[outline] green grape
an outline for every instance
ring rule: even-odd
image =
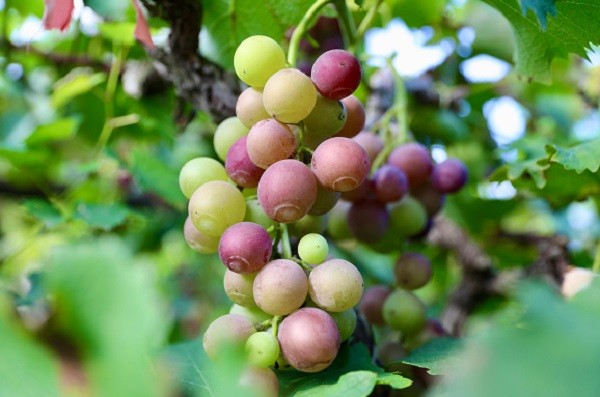
[[[246,204],[243,195],[236,187],[229,183],[224,181],[211,181],[204,184],[196,190],[190,199],[188,210],[190,219],[196,228],[202,233],[212,236],[220,236],[230,226],[243,221],[246,210]]]
[[[263,102],[266,110],[271,116],[281,122],[294,124],[301,121],[310,114],[316,104],[317,98],[317,91],[310,78],[297,69],[288,68],[280,70],[269,79],[263,90]]]
[[[356,305],[360,301],[363,291],[363,280],[361,275],[357,268],[351,263],[343,259],[330,259],[313,268],[309,275],[308,281],[310,298],[320,307],[325,310],[331,312],[341,312],[351,308]]]
[[[189,199],[197,188],[207,182],[215,180],[220,180],[227,181],[228,177],[225,169],[223,165],[214,159],[206,157],[200,157],[188,161],[182,168],[179,175],[179,186],[185,197]]]
[[[321,234],[311,233],[302,237],[298,245],[298,254],[302,260],[310,264],[319,264],[325,260],[329,252],[329,247],[326,239]]]
[[[353,309],[349,309],[341,312],[327,312],[334,320],[338,328],[340,336],[340,341],[343,342],[350,338],[354,332],[357,322],[357,317],[356,313]]]
[[[297,221],[291,224],[289,230],[291,234],[298,237],[303,236],[310,233],[316,233],[321,234],[326,230],[327,226],[328,215],[318,216],[310,215],[306,215]]]
[[[263,311],[257,307],[245,307],[237,304],[233,304],[230,309],[229,314],[237,314],[243,316],[249,320],[253,323],[261,323],[272,318],[271,316]]]
[[[214,148],[218,156],[222,161],[226,160],[227,153],[230,147],[240,138],[247,135],[250,129],[244,125],[237,117],[229,117],[222,121],[217,127],[214,134],[213,141]]]
[[[329,99],[319,94],[318,93],[316,104],[311,112],[304,120],[304,124],[306,128],[305,136],[314,135],[324,139],[333,135],[342,129],[346,121],[346,109],[342,101]]]
[[[411,196],[405,196],[400,202],[393,204],[389,207],[390,221],[389,228],[396,232],[397,235],[405,237],[412,236],[419,233],[426,227],[428,219],[426,210],[422,204]]]
[[[387,296],[382,309],[384,321],[393,329],[401,331],[404,335],[411,335],[417,333],[425,326],[426,320],[426,310],[425,306],[418,297],[409,291],[398,289]]]
[[[258,332],[251,335],[246,342],[245,347],[249,363],[252,365],[263,368],[273,365],[278,359],[280,352],[280,347],[276,336],[275,336],[270,332]]]
[[[270,227],[275,226],[276,222],[267,216],[257,199],[250,199],[246,201],[246,213],[244,221],[252,222],[260,225],[268,231]]]
[[[347,218],[349,210],[352,204],[346,201],[340,200],[335,205],[330,211],[327,226],[327,230],[331,236],[336,240],[344,240],[354,238],[348,224]]]
[[[260,88],[264,87],[270,77],[279,70],[285,67],[286,61],[284,52],[277,42],[268,36],[256,35],[246,38],[238,47],[234,55],[234,66],[237,76],[245,83],[254,88]]]

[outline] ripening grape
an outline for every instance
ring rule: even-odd
[[[188,244],[194,251],[205,254],[217,252],[218,249],[219,237],[211,236],[201,232],[196,229],[189,217],[187,217],[184,226],[184,235],[185,239]]]
[[[439,212],[443,206],[445,199],[445,195],[435,190],[431,185],[431,183],[425,183],[415,189],[411,189],[410,194],[422,204],[426,210],[427,214],[431,218]]]
[[[303,372],[318,372],[328,367],[333,361],[337,355],[340,343],[340,335],[335,322],[329,314],[321,309],[307,307],[298,310],[288,316],[281,322],[278,333],[278,338],[284,358],[294,368]]]
[[[377,200],[383,203],[387,203],[400,200],[408,191],[408,180],[404,172],[398,168],[391,165],[385,164],[378,169],[373,176],[373,188],[374,194]]]
[[[384,148],[384,143],[382,139],[376,134],[371,132],[362,131],[351,139],[358,143],[364,148],[368,155],[371,163],[373,163],[378,155]]]
[[[263,92],[263,102],[266,110],[271,116],[281,122],[294,124],[299,122],[308,116],[315,106],[317,99],[317,91],[311,80],[299,70],[291,68],[287,68],[279,71],[272,76],[265,85]]]
[[[365,290],[360,302],[359,308],[361,312],[372,325],[384,325],[385,323],[383,316],[383,306],[385,301],[392,291],[387,285],[376,285],[370,287]]]
[[[311,69],[311,78],[320,93],[330,99],[342,99],[352,94],[360,84],[361,76],[361,68],[358,59],[351,53],[347,51],[338,49],[328,51],[324,53],[316,60]]]
[[[256,198],[251,199],[246,199],[246,212],[245,216],[244,221],[251,222],[255,223],[260,225],[267,230],[270,228],[275,226],[275,221],[268,217],[267,215]]]
[[[339,332],[340,336],[340,341],[343,342],[351,337],[356,327],[357,322],[357,318],[356,313],[353,309],[348,309],[341,312],[329,312],[328,314],[332,317],[335,322]]]
[[[242,137],[248,135],[249,129],[236,117],[229,117],[222,121],[216,128],[213,139],[213,143],[215,151],[220,159],[224,161],[226,160],[227,153],[230,147],[238,140]]]
[[[314,152],[311,163],[311,168],[317,179],[325,188],[340,192],[345,192],[356,189],[364,180],[367,176],[370,170],[370,163],[366,152],[360,145],[348,138],[330,138],[320,144]]]
[[[410,187],[414,188],[426,182],[430,175],[433,169],[433,163],[428,149],[424,146],[417,143],[414,142],[401,145],[394,149],[390,154],[387,161],[390,164],[402,170],[407,176]]]
[[[289,225],[289,230],[290,234],[298,237],[313,233],[321,234],[326,230],[328,217],[327,215],[320,216],[306,215],[299,220]]]
[[[344,201],[355,202],[359,202],[373,197],[373,184],[371,179],[367,177],[357,188],[343,193],[342,192],[341,197]]]
[[[283,223],[289,223],[297,221],[307,214],[308,211],[315,202],[317,194],[317,182],[311,170],[302,162],[295,160],[282,160],[272,165],[266,170],[261,179],[258,186],[258,197],[260,204],[268,216],[274,220]]]
[[[242,274],[254,273],[260,270],[268,261],[272,252],[272,241],[267,231],[260,225],[250,222],[240,222],[229,227],[222,235],[219,244],[219,256],[221,260],[227,267],[231,271]]]
[[[207,329],[203,337],[203,346],[209,358],[216,359],[223,348],[234,348],[244,346],[249,336],[256,332],[253,323],[244,316],[236,314],[226,314],[214,320]]]
[[[197,188],[203,184],[210,181],[217,180],[227,181],[227,174],[225,169],[222,164],[212,158],[200,157],[188,161],[182,168],[179,175],[179,185],[185,197],[189,199]]]
[[[305,136],[309,135],[315,135],[324,139],[333,135],[340,131],[346,122],[346,109],[342,101],[330,99],[318,94],[316,103],[312,111],[304,120],[304,124],[306,128]]]
[[[426,322],[426,308],[422,301],[415,295],[409,291],[397,289],[387,297],[383,307],[383,316],[386,323],[393,329],[400,331],[406,335],[411,335],[420,331],[424,326]]]
[[[265,169],[278,161],[290,158],[296,149],[297,143],[295,136],[287,125],[271,118],[260,121],[253,126],[248,135],[247,148],[249,156],[253,163],[262,168]]]
[[[256,306],[252,307],[245,307],[237,304],[233,304],[228,312],[231,314],[235,314],[244,316],[254,324],[263,322],[272,318],[273,317],[266,313]]]
[[[401,255],[399,259],[396,262],[394,269],[394,275],[398,286],[403,289],[412,290],[422,287],[430,281],[433,272],[432,265],[428,258],[418,253],[408,252]]]
[[[273,365],[280,355],[280,346],[277,337],[270,332],[256,332],[249,337],[245,344],[245,348],[248,360],[251,365],[264,368]]]
[[[336,258],[325,261],[311,271],[308,282],[309,286],[309,293],[311,298],[317,305],[325,310],[332,312],[339,312],[344,311],[353,307],[360,301],[363,290],[363,280],[361,275],[357,268],[351,263],[343,259]]]
[[[269,397],[277,397],[279,394],[279,383],[274,371],[269,368],[260,368],[249,366],[242,373],[240,377],[239,384],[243,389],[250,391],[252,396]]]
[[[257,305],[265,312],[275,316],[279,316],[288,314],[299,308],[303,304],[307,294],[308,288],[308,281],[306,275],[300,265],[288,259],[278,259],[270,262],[258,273],[254,281],[253,288],[254,299]]]
[[[249,87],[242,92],[238,98],[236,105],[236,115],[241,122],[247,127],[250,128],[259,121],[265,119],[270,118],[270,116],[264,107],[262,91],[251,87]]]
[[[336,240],[340,240],[349,239],[353,237],[352,233],[349,227],[347,220],[348,213],[350,209],[351,204],[347,202],[343,201],[339,201],[332,209],[329,214],[327,225],[327,230],[330,236]]]
[[[319,264],[325,260],[329,253],[329,247],[326,239],[322,235],[315,233],[311,233],[303,236],[300,240],[298,246],[298,253],[301,259],[307,263],[314,265]]]
[[[313,204],[307,214],[314,215],[323,215],[329,212],[335,205],[338,201],[340,197],[340,193],[324,188],[321,184],[317,183],[317,195],[315,203]]]
[[[268,79],[279,70],[285,67],[285,55],[282,49],[276,41],[266,36],[257,35],[246,38],[238,47],[234,55],[234,68],[239,79],[250,86],[256,88],[260,88],[264,87]]]
[[[354,236],[361,241],[368,243],[374,243],[383,237],[388,229],[390,221],[390,217],[387,209],[385,205],[375,201],[368,200],[352,204],[348,213],[348,225]]]
[[[395,231],[398,235],[405,237],[416,235],[420,232],[427,226],[428,218],[425,208],[417,200],[410,196],[405,196],[402,200],[389,206],[390,222],[390,228]]]
[[[347,113],[346,122],[340,131],[334,136],[341,137],[353,138],[364,129],[366,117],[364,108],[361,102],[353,95],[343,98],[342,102],[346,108]]]
[[[234,186],[230,183],[223,181],[210,181],[199,187],[194,193],[190,199],[188,208],[190,217],[195,227],[202,233],[212,236],[220,236],[228,227],[242,221],[244,217],[246,208],[245,200],[241,192]]]
[[[225,273],[223,282],[225,291],[230,300],[239,305],[245,307],[254,307],[256,306],[253,295],[253,284],[256,274],[239,274],[227,269]]]
[[[257,187],[259,181],[265,170],[255,165],[250,158],[247,149],[247,140],[249,137],[245,136],[242,137],[232,145],[228,151],[225,163],[225,168],[230,179],[243,188],[252,188]]]
[[[458,191],[465,185],[467,178],[467,169],[463,162],[457,159],[452,158],[444,161],[434,167],[431,177],[431,183],[433,188],[440,193],[453,193]]]

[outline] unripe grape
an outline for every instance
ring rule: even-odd
[[[265,368],[247,367],[242,373],[238,384],[243,388],[252,391],[254,395],[262,397],[277,397],[279,393],[279,383],[274,371],[269,368]]]
[[[354,55],[347,51],[338,49],[325,52],[316,60],[311,69],[311,78],[320,93],[325,96],[332,99],[342,99],[352,94],[356,89],[360,83],[361,77],[361,69],[359,61]]]
[[[415,235],[422,231],[427,225],[428,218],[425,208],[415,199],[409,196],[405,196],[402,200],[389,206],[390,222],[390,228],[395,231],[399,236],[407,237]]]
[[[298,253],[301,259],[309,264],[313,264],[314,265],[319,264],[327,258],[329,251],[329,247],[326,239],[321,234],[311,233],[302,237],[298,245]]]
[[[255,165],[250,158],[247,149],[247,142],[248,136],[242,137],[232,145],[228,151],[225,163],[227,174],[231,180],[235,182],[239,186],[246,188],[255,188],[265,170]]]
[[[265,169],[276,162],[291,157],[297,146],[297,142],[291,130],[287,125],[271,118],[260,121],[253,126],[248,135],[247,148],[249,156],[253,163],[262,168]]]
[[[230,300],[239,305],[245,307],[254,307],[256,306],[253,295],[253,284],[256,274],[241,274],[230,271],[232,270],[227,269],[224,276],[224,289]]]
[[[358,134],[351,139],[358,143],[364,148],[368,155],[371,163],[373,163],[378,155],[384,148],[384,143],[382,139],[376,134],[371,132],[363,131]]]
[[[450,158],[435,166],[431,176],[431,184],[434,189],[441,193],[453,193],[459,191],[465,185],[467,178],[467,169],[463,162],[457,159]]]
[[[276,41],[266,36],[256,35],[246,38],[238,47],[234,55],[234,67],[238,78],[251,87],[258,88],[264,87],[268,79],[279,70],[285,67],[285,55],[283,51]]]
[[[251,87],[249,87],[242,92],[238,98],[236,105],[236,114],[239,120],[248,128],[250,128],[259,121],[265,119],[270,118],[270,116],[264,107],[262,91]]]
[[[308,213],[310,215],[323,215],[329,212],[336,204],[340,197],[340,193],[324,188],[321,184],[317,183],[317,195],[315,203],[313,204]]]
[[[241,192],[230,183],[223,181],[210,181],[199,187],[194,193],[190,199],[188,208],[190,217],[195,227],[202,233],[212,236],[220,236],[228,227],[242,221],[244,217],[246,207],[244,198]]]
[[[361,275],[357,268],[351,263],[342,259],[329,259],[313,269],[310,274],[308,283],[310,297],[317,305],[325,310],[332,312],[340,312],[351,308],[357,304],[361,298],[363,290],[363,280]]]
[[[387,285],[376,285],[366,289],[361,299],[359,307],[361,312],[372,325],[384,325],[385,323],[383,316],[383,306],[385,301],[392,291]]]
[[[418,253],[408,252],[400,256],[400,257],[396,262],[394,269],[394,273],[397,285],[401,288],[411,290],[417,289],[428,283],[431,279],[433,270],[432,265],[428,258]]]
[[[334,136],[341,137],[352,138],[356,136],[364,129],[366,117],[364,108],[361,102],[353,95],[343,98],[342,102],[346,108],[347,115],[345,124],[339,132]]]
[[[259,367],[268,367],[274,364],[280,354],[280,346],[277,337],[270,332],[256,332],[249,337],[245,345],[246,353],[250,364]]]
[[[306,215],[299,220],[289,225],[289,233],[297,237],[299,237],[312,233],[322,234],[326,230],[327,226],[328,216],[326,215],[320,216]]]
[[[261,323],[265,321],[269,320],[273,317],[266,313],[256,306],[252,307],[245,307],[237,304],[233,304],[228,312],[231,314],[235,314],[244,316],[254,324]]]
[[[389,227],[390,219],[387,208],[384,204],[374,201],[362,201],[357,203],[353,203],[348,213],[348,225],[354,236],[361,241],[368,243],[375,243],[384,236]]]
[[[383,316],[386,323],[393,329],[401,331],[404,335],[412,335],[420,331],[424,326],[426,322],[426,310],[425,306],[419,298],[408,290],[397,289],[389,295],[383,306]]]
[[[256,332],[254,326],[250,320],[243,316],[235,314],[226,314],[216,319],[210,324],[203,337],[203,346],[208,356],[212,359],[218,358],[219,353],[223,348],[232,347],[232,348],[244,346],[249,336]]]
[[[308,307],[297,310],[281,322],[278,333],[278,337],[284,358],[291,366],[302,372],[318,372],[328,367],[333,361],[337,355],[340,343],[340,335],[335,322],[329,314],[320,309]]]
[[[276,222],[269,218],[263,209],[258,201],[259,200],[255,198],[246,200],[246,212],[245,216],[244,221],[251,222],[258,224],[267,230],[271,227],[275,226]]]
[[[306,130],[305,135],[313,135],[325,138],[329,137],[340,131],[346,122],[346,109],[342,101],[330,99],[318,94],[316,103],[310,114],[304,119],[304,123]]]
[[[287,68],[279,71],[269,78],[263,90],[263,102],[266,110],[271,116],[281,122],[294,124],[299,122],[308,116],[315,106],[317,99],[317,91],[311,80],[299,70],[291,68]]]
[[[311,165],[312,170],[318,180],[324,187],[335,191],[344,192],[356,189],[364,180],[367,176],[370,170],[370,163],[367,155],[365,151],[360,145],[348,138],[330,138],[317,147],[313,154]]]
[[[348,202],[343,201],[339,201],[330,212],[327,225],[327,230],[330,236],[336,240],[340,240],[349,239],[353,237],[353,236],[348,224],[347,219],[351,204]]]
[[[248,135],[249,129],[236,117],[229,117],[222,121],[217,127],[214,134],[213,141],[214,148],[219,158],[224,161],[226,160],[227,153],[230,147],[238,140],[242,137]]]
[[[227,174],[225,169],[222,164],[212,158],[200,157],[188,161],[182,168],[179,175],[179,186],[185,197],[189,199],[197,188],[209,181],[218,180],[227,181]]]
[[[408,180],[403,171],[391,165],[386,164],[380,167],[373,176],[373,189],[376,199],[383,203],[398,201],[408,192]]]
[[[315,203],[317,194],[317,182],[314,175],[308,167],[300,161],[294,160],[282,160],[272,165],[266,170],[261,179],[258,186],[258,198],[261,205],[267,215],[272,219],[282,223],[289,223],[297,221],[307,214],[312,205]]]
[[[433,163],[428,149],[422,145],[414,142],[404,144],[394,149],[388,158],[388,163],[400,169],[406,174],[411,188],[416,187],[427,181],[433,169]]]
[[[307,294],[308,288],[308,281],[303,269],[296,263],[287,259],[278,259],[270,262],[258,273],[254,281],[253,288],[254,299],[257,305],[265,312],[275,316],[279,316],[288,314],[299,308],[303,304]]]
[[[228,228],[221,237],[219,244],[219,256],[222,262],[233,272],[244,274],[253,273],[259,271],[268,261],[272,252],[272,241],[267,231],[261,226],[257,224],[249,222],[240,222]]]
[[[357,323],[357,319],[356,312],[352,309],[348,309],[341,312],[329,312],[329,313],[335,322],[337,327],[340,334],[340,341],[343,342],[347,340],[351,337],[354,332]]]
[[[188,216],[184,225],[184,235],[185,239],[188,244],[194,251],[205,254],[212,253],[216,253],[218,249],[219,237],[210,236],[197,230]]]

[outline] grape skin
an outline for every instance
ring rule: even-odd
[[[317,179],[325,188],[335,191],[341,192],[345,192],[356,189],[364,180],[367,176],[370,170],[370,164],[368,156],[364,149],[358,144],[350,139],[346,138],[334,137],[327,140],[320,144],[314,152],[311,163],[311,168]]]
[[[382,139],[377,135],[371,132],[362,131],[351,139],[358,143],[364,148],[368,155],[371,163],[373,163],[378,155],[384,148],[384,143]]]
[[[255,88],[249,87],[242,92],[238,98],[236,105],[236,115],[241,122],[248,128],[250,128],[259,121],[270,117],[270,116],[264,107],[263,100],[263,96],[262,92]]]
[[[279,383],[274,371],[269,368],[260,368],[249,366],[242,373],[238,384],[243,388],[253,392],[251,396],[270,397],[277,397],[279,394]]]
[[[410,196],[405,196],[402,200],[389,206],[390,220],[390,228],[400,236],[407,237],[415,235],[422,231],[427,225],[428,220],[427,213],[425,209],[420,202]]]
[[[346,122],[347,114],[345,105],[341,101],[330,99],[318,94],[316,103],[310,114],[304,119],[304,123],[306,130],[305,135],[313,135],[324,138],[324,139],[333,135],[340,131]]]
[[[255,302],[261,309],[267,313],[275,316],[279,316],[288,314],[299,308],[304,303],[308,289],[308,281],[306,275],[300,265],[288,259],[277,259],[268,263],[257,275],[254,281],[253,287],[253,291]]]
[[[302,237],[298,245],[298,253],[301,259],[307,263],[314,265],[319,264],[327,258],[329,251],[329,247],[326,239],[322,235],[315,233],[310,233]]]
[[[425,146],[415,142],[411,142],[399,146],[391,152],[387,162],[403,171],[406,175],[408,179],[410,187],[414,188],[422,184],[427,181],[433,169],[433,163],[428,150]]]
[[[262,323],[263,321],[270,320],[271,316],[260,309],[256,306],[252,307],[245,307],[237,304],[233,304],[230,309],[228,313],[233,314],[242,315],[254,324],[258,323]]]
[[[389,214],[385,205],[375,201],[361,201],[352,205],[348,213],[348,225],[354,236],[360,240],[367,243],[375,243],[384,236],[389,226],[390,220]]]
[[[232,145],[228,151],[225,163],[225,168],[230,179],[243,188],[252,188],[257,187],[259,181],[264,171],[264,170],[253,163],[247,151],[247,142],[248,136],[242,137]]]
[[[269,332],[258,332],[251,335],[246,342],[245,348],[249,363],[255,366],[264,368],[273,365],[279,356],[280,354],[280,348],[278,340],[276,336]]]
[[[257,88],[264,87],[269,78],[279,70],[285,67],[286,60],[285,55],[282,49],[276,41],[269,37],[260,35],[256,35],[247,38],[238,46],[234,55],[234,68],[238,77],[245,83],[252,87]]]
[[[335,205],[338,201],[340,197],[340,193],[327,189],[318,183],[317,186],[317,195],[315,203],[313,204],[308,212],[309,215],[324,215],[328,213]]]
[[[363,280],[361,275],[357,268],[351,263],[345,260],[336,258],[327,260],[314,268],[310,273],[308,282],[310,298],[320,307],[331,312],[341,312],[353,307],[360,301],[363,291]]]
[[[354,309],[349,309],[342,312],[328,312],[335,322],[339,332],[340,336],[340,341],[343,342],[349,339],[352,335],[356,327],[357,321],[357,317],[356,313]]]
[[[210,181],[199,187],[194,193],[190,199],[188,209],[190,217],[195,227],[202,233],[212,236],[220,236],[230,226],[242,221],[244,217],[246,208],[245,200],[241,192],[228,182],[220,181]]]
[[[426,325],[426,310],[425,306],[421,300],[411,292],[399,289],[395,289],[387,298],[383,306],[383,316],[386,323],[393,329],[400,331],[406,335],[412,335],[420,331]]]
[[[465,184],[467,180],[467,168],[460,160],[451,158],[435,166],[431,176],[431,183],[433,188],[440,193],[454,193],[460,190]]]
[[[224,289],[230,300],[239,305],[245,307],[256,307],[253,295],[253,284],[256,274],[240,274],[227,269],[224,276]]]
[[[397,259],[394,269],[394,275],[398,286],[405,289],[412,290],[417,289],[427,284],[431,279],[433,270],[432,265],[428,258],[418,253],[410,252],[406,252]]]
[[[393,166],[385,164],[377,170],[373,177],[373,189],[376,197],[380,202],[385,203],[397,201],[401,199],[408,191],[408,180],[403,171]]]
[[[384,325],[385,321],[383,317],[383,306],[385,301],[392,291],[387,285],[375,285],[366,289],[361,299],[359,307],[361,312],[372,325]]]
[[[240,222],[228,228],[221,237],[219,244],[219,256],[221,260],[227,267],[231,271],[242,274],[254,273],[260,270],[268,261],[272,252],[272,241],[267,231],[261,226],[257,224],[249,222]]]
[[[356,136],[364,129],[365,125],[366,116],[364,108],[359,99],[353,95],[343,98],[342,100],[347,112],[346,122],[340,131],[334,136],[341,137],[352,138]]]

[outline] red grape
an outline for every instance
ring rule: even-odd
[[[332,99],[342,99],[352,94],[356,89],[360,83],[361,77],[361,69],[359,61],[354,55],[347,51],[343,50],[331,50],[322,54],[314,63],[311,70],[311,78],[320,93],[325,96]]]
[[[467,169],[463,162],[457,159],[448,159],[434,167],[431,177],[431,182],[434,189],[441,193],[453,193],[458,191],[465,185],[467,178]]]
[[[417,143],[407,143],[395,148],[391,153],[388,159],[388,163],[395,166],[403,171],[408,178],[408,181],[411,188],[418,186],[425,182],[429,177],[433,168],[433,163],[428,150],[425,146]]]
[[[244,136],[237,141],[229,148],[225,162],[226,172],[230,179],[243,188],[253,188],[257,186],[261,176],[265,170],[257,166],[251,160],[247,151],[247,141],[248,137]]]
[[[221,237],[219,244],[219,256],[221,260],[231,271],[242,274],[254,273],[260,270],[268,261],[272,252],[272,241],[267,231],[260,225],[250,222],[241,222],[229,227]]]
[[[336,137],[328,139],[318,146],[313,155],[311,165],[312,170],[320,183],[328,189],[340,192],[344,192],[356,189],[364,180],[367,176],[370,170],[370,164],[368,156],[365,150],[357,143],[347,138]]]

